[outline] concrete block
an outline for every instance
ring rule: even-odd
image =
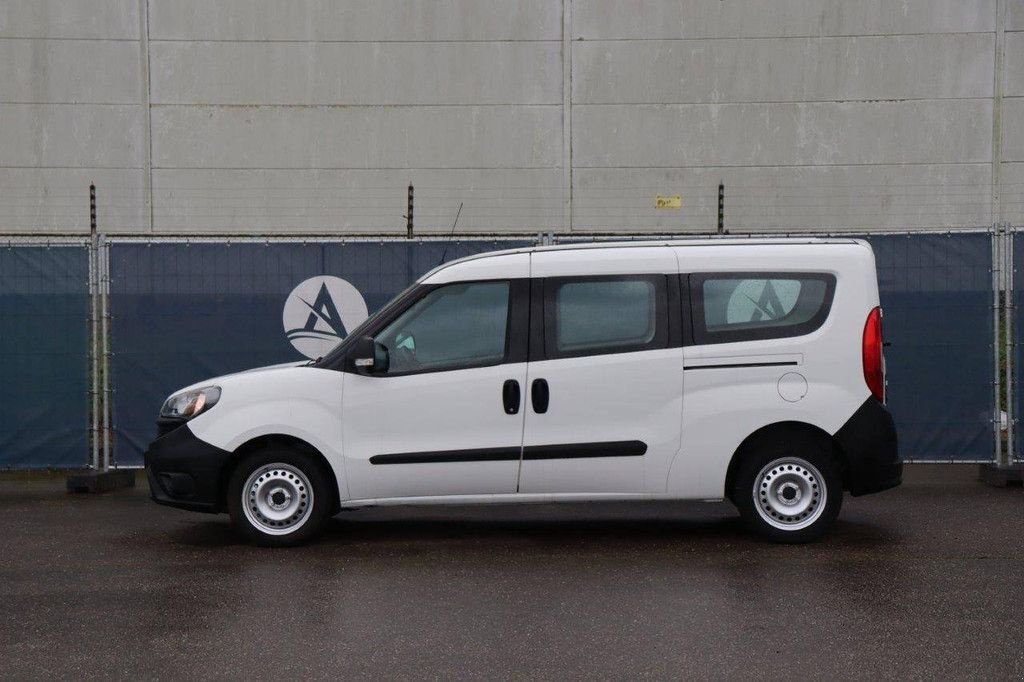
[[[260,234],[317,233],[330,235],[359,234],[404,234],[408,183],[415,186],[415,229],[417,234],[449,234],[460,202],[464,204],[455,234],[489,233],[529,230],[563,230],[561,169],[491,170],[184,170],[159,169],[153,172],[155,232],[165,234],[255,233]]]
[[[991,159],[991,100],[945,100],[900,102],[690,105],[584,105],[573,107],[573,157],[576,167],[672,167],[714,165],[744,166],[915,163],[962,163],[983,162]]]
[[[1003,467],[992,464],[979,465],[979,480],[990,486],[1004,488],[1010,486],[1021,486],[1024,482],[1024,465],[1019,465]]]
[[[578,103],[673,103],[831,101],[974,97],[991,97],[994,51],[992,34],[929,35],[822,38],[609,41],[589,41],[573,43],[573,102]]]
[[[561,163],[561,107],[551,106],[439,107],[275,107],[153,106],[153,166],[165,168],[394,168],[532,168],[555,167]]]
[[[139,103],[141,94],[139,42],[95,40],[52,40],[48,39],[16,40],[0,40],[0,98],[4,102],[39,103],[89,103],[118,104]]]
[[[743,37],[825,36],[987,32],[994,31],[996,0],[906,0],[897,3],[890,0],[782,0],[761,4],[741,4],[700,0],[640,0],[632,2],[617,0],[574,0],[572,10],[573,37],[587,40],[607,38],[621,39]]]
[[[137,106],[54,105],[0,104],[0,147],[3,151],[0,167],[32,167],[133,168],[142,167],[142,108]]]
[[[93,471],[78,472],[68,475],[66,483],[68,493],[102,493],[125,488],[135,487],[136,471],[131,469],[113,469],[105,472]]]
[[[163,0],[150,4],[150,35],[152,39],[251,40],[415,41],[456,40],[560,40],[562,33],[562,2],[549,0],[403,0],[296,0],[289,2],[274,0]]]
[[[154,42],[150,51],[152,102],[157,103],[318,105],[322,104],[562,104],[561,42],[413,43],[346,43]]]
[[[717,226],[718,182],[725,182],[725,227],[732,232],[841,231],[867,231],[936,228],[978,227],[990,224],[990,163],[969,164],[726,168],[722,167],[646,169],[575,169],[573,176],[573,230],[597,232],[631,231],[669,233],[714,232]],[[654,198],[658,195],[682,195],[682,210],[656,210]]]
[[[108,233],[138,232],[148,225],[148,216],[144,216],[143,175],[142,170],[31,168],[0,168],[0,232],[11,234],[89,233],[89,185],[94,182],[97,187],[97,221],[100,229]]]
[[[0,5],[0,37],[29,38],[138,39],[140,26],[138,11],[138,0],[51,0],[4,0]]]

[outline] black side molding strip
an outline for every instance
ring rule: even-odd
[[[611,442],[581,443],[531,446],[524,447],[523,460],[539,460],[606,457],[628,457],[644,455],[648,447],[643,441],[615,441]]]
[[[780,366],[794,366],[798,365],[798,361],[781,361],[779,362],[736,363],[732,364],[698,365],[684,366],[684,370],[718,369],[729,368],[763,367]]]
[[[425,463],[440,463],[519,460],[521,447],[499,447],[497,448],[470,449],[462,450],[382,454],[371,456],[369,460],[371,464],[402,464]]]
[[[608,457],[641,456],[646,453],[647,445],[641,441],[616,441],[612,442],[582,443],[529,446],[522,449],[522,459],[527,460],[539,460]],[[511,461],[520,459],[520,447],[500,447],[494,448],[423,452],[383,454],[371,456],[369,462],[375,465],[384,464],[451,463],[456,462]]]

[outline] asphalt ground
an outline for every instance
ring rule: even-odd
[[[822,679],[1024,679],[1024,493],[1021,488],[990,488],[977,482],[975,467],[908,466],[903,487],[878,495],[846,500],[839,521],[827,540],[808,546],[770,545],[745,535],[731,506],[723,504],[624,503],[471,507],[393,507],[344,512],[318,543],[293,550],[267,550],[239,543],[225,518],[161,508],[149,501],[146,486],[102,495],[64,494],[62,477],[0,477],[0,676],[6,679],[103,678],[164,679],[305,678],[464,679],[665,678]]]

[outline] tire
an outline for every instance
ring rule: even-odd
[[[275,547],[295,546],[307,542],[319,534],[332,513],[335,493],[331,479],[322,464],[309,455],[291,450],[274,448],[256,452],[243,458],[234,469],[229,479],[227,491],[227,506],[232,522],[239,533],[247,540],[260,546]]]
[[[748,528],[768,540],[779,543],[805,543],[820,539],[831,527],[838,515],[842,504],[843,490],[841,474],[831,443],[827,439],[803,433],[787,433],[774,436],[755,445],[741,462],[734,483],[732,498]]]

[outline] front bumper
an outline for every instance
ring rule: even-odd
[[[188,510],[215,513],[221,511],[221,476],[232,453],[209,444],[196,437],[186,423],[160,437],[151,443],[144,456],[152,499],[157,503]]]
[[[870,396],[834,436],[847,460],[846,485],[851,495],[856,496],[878,492],[901,485],[903,465],[899,457],[896,429],[891,415],[886,408]]]

